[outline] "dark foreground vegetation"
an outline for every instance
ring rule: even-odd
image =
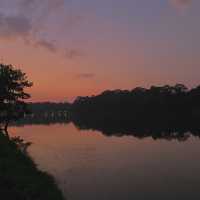
[[[64,199],[61,192],[57,187],[52,177],[45,173],[38,170],[35,165],[33,161],[28,157],[24,151],[23,153],[21,148],[13,141],[1,133],[0,134],[0,196],[2,200],[62,200]]]
[[[25,73],[24,73],[19,69],[14,68],[13,66],[9,65],[0,64],[0,198],[4,200],[63,200],[64,198],[61,192],[57,187],[52,177],[45,173],[38,170],[33,162],[26,153],[26,150],[28,143],[24,143],[20,138],[11,139],[8,132],[8,126],[18,120],[29,114],[30,116],[30,112],[27,103],[24,101],[30,98],[29,94],[25,92],[25,89],[30,87],[34,84],[29,81]]]
[[[173,86],[166,85],[161,87],[153,86],[149,89],[143,88],[136,88],[130,91],[126,90],[122,90],[106,91],[97,96],[85,97],[78,97],[73,104],[71,108],[71,119],[76,122],[80,121],[86,124],[104,124],[120,124],[120,126],[145,127],[159,127],[161,128],[166,127],[177,128],[175,127],[184,128],[198,128],[200,119],[200,86],[189,90],[187,87],[181,84],[177,84]]]

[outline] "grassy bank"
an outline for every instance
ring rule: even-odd
[[[10,200],[64,200],[63,196],[61,192],[57,187],[55,183],[53,178],[44,172],[39,171],[34,163],[26,154],[22,153],[14,142],[10,140],[2,134],[0,132],[0,193],[1,199]]]

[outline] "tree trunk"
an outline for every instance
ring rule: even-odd
[[[4,129],[6,136],[9,137],[8,131],[8,127],[9,123],[8,120],[5,124]]]

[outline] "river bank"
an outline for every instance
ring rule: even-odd
[[[54,180],[51,176],[44,172],[38,170],[35,164],[28,155],[22,152],[18,147],[15,142],[10,140],[0,132],[0,193],[2,199],[11,200],[64,200],[62,193],[58,188]]]

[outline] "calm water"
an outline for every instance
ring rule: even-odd
[[[152,138],[140,139],[131,136],[115,137],[116,136],[108,137],[97,131],[79,131],[71,122],[70,124],[62,125],[57,124],[48,126],[42,125],[37,125],[13,128],[10,130],[13,136],[20,136],[26,140],[34,143],[29,148],[29,153],[40,169],[44,170],[53,175],[61,189],[69,200],[134,200],[132,199],[141,200],[162,200],[177,200],[182,199],[187,200],[191,199],[193,200],[200,199],[200,140],[191,136],[187,141],[181,142],[174,140],[170,141],[164,140],[153,140]]]

